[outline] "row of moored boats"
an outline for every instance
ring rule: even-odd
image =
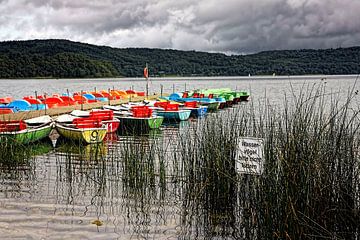
[[[98,143],[103,141],[106,135],[117,131],[134,132],[144,132],[154,129],[158,129],[164,122],[174,122],[185,121],[191,117],[203,117],[209,112],[213,112],[226,107],[229,107],[242,101],[247,101],[249,97],[248,92],[243,92],[233,91],[229,89],[206,89],[180,93],[174,93],[167,97],[160,97],[155,100],[145,100],[141,102],[130,102],[116,106],[108,105],[103,105],[101,109],[93,109],[89,111],[74,110],[68,114],[63,114],[55,117],[51,117],[47,115],[30,119],[17,121],[10,121],[6,120],[0,121],[0,142],[7,141],[12,141],[24,144],[34,142],[42,139],[48,137],[54,128],[62,138],[71,141],[87,143]],[[137,94],[134,90],[131,95],[126,97],[136,96]],[[6,109],[7,104],[3,104],[2,109]],[[30,111],[19,109],[13,108],[17,111]]]
[[[107,102],[110,100],[115,100],[128,99],[134,97],[141,97],[145,96],[145,92],[137,92],[133,90],[125,90],[127,91],[119,90],[108,90],[80,92],[75,92],[71,94],[67,92],[62,94],[57,93],[50,95],[45,94],[41,95],[30,96],[26,96],[21,99],[14,99],[11,97],[4,97],[0,98],[0,114],[9,114],[24,111],[40,110],[57,108],[61,107],[78,105],[90,103],[101,102]]]

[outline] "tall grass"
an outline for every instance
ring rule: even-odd
[[[52,149],[52,145],[50,141],[43,141],[37,142],[33,144],[22,144],[17,142],[10,138],[2,138],[0,146],[0,167],[3,168],[13,169],[19,166],[28,164],[32,160],[35,155],[47,153]]]
[[[283,107],[275,109],[267,103],[260,106],[244,105],[224,115],[217,115],[209,118],[181,138],[180,150],[174,153],[176,159],[182,163],[182,173],[185,177],[182,222],[182,236],[229,237],[244,239],[359,239],[360,177],[359,169],[360,163],[358,151],[360,144],[359,139],[359,111],[353,108],[356,95],[351,90],[343,103],[339,98],[326,94],[323,88],[312,87],[289,97],[285,96]],[[237,175],[235,171],[235,155],[236,143],[241,135],[265,138],[265,170],[262,176]]]

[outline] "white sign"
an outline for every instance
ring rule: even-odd
[[[238,173],[243,174],[255,174],[257,175],[262,174],[263,170],[264,160],[264,146],[263,144],[264,140],[260,138],[242,137],[239,140],[238,145],[236,151],[236,169]]]

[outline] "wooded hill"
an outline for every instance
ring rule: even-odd
[[[360,47],[317,50],[289,50],[269,51],[246,55],[236,55],[228,56],[224,54],[191,51],[139,48],[113,48],[105,46],[99,46],[64,40],[30,40],[28,41],[14,41],[0,42],[0,78],[34,78],[41,77],[64,78],[107,77],[138,77],[142,76],[144,65],[148,62],[150,76],[224,76],[271,75],[275,73],[279,75],[326,74],[360,74]]]

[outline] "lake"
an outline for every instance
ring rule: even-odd
[[[164,93],[170,93],[180,91],[202,88],[220,88],[227,87],[238,90],[243,89],[250,91],[253,97],[257,98],[266,96],[270,98],[278,99],[278,96],[289,91],[291,86],[297,88],[307,84],[314,84],[321,83],[326,84],[328,89],[334,91],[346,91],[356,83],[357,75],[333,76],[314,75],[316,76],[290,76],[274,77],[270,76],[258,77],[214,77],[208,78],[204,77],[180,78],[150,78],[149,85],[149,93],[159,93],[162,85]],[[28,95],[34,95],[35,91],[39,94],[65,93],[67,89],[71,92],[76,91],[93,91],[95,87],[97,90],[120,89],[128,89],[133,88],[138,91],[145,91],[146,87],[146,83],[144,79],[136,78],[118,78],[116,79],[16,79],[0,79],[0,96],[12,96],[15,98],[21,98]]]
[[[179,138],[191,132],[202,120],[193,119],[189,121],[163,126],[160,130],[137,136],[130,136],[115,134],[107,136],[107,140],[101,145],[74,146],[70,144],[57,145],[54,150],[53,142],[46,142],[24,147],[22,151],[29,153],[30,157],[20,164],[0,168],[0,235],[2,239],[149,239],[205,239],[214,237],[232,239],[242,236],[242,227],[251,216],[250,212],[238,206],[238,195],[214,199],[213,195],[208,195],[206,201],[196,204],[196,187],[189,184],[187,176],[183,175],[188,166],[184,166],[174,152],[181,152]],[[248,90],[251,94],[251,101],[211,115],[223,117],[248,104],[256,104],[267,101],[276,106],[281,106],[285,95],[291,99],[293,92],[296,96],[304,88],[315,86],[324,86],[326,94],[333,94],[347,96],[350,89],[358,89],[357,76],[292,76],[288,77],[231,77],[150,79],[150,94],[159,93],[161,88],[166,93],[203,88],[220,88],[224,87]],[[145,91],[145,81],[141,79],[129,79],[40,79],[18,80],[0,80],[0,96],[11,96],[18,98],[29,95],[48,93],[59,93],[71,91],[133,88],[138,91]],[[221,202],[222,211],[218,211],[210,206],[214,202]],[[354,105],[359,106],[356,97]],[[215,210],[209,214],[209,209]]]

